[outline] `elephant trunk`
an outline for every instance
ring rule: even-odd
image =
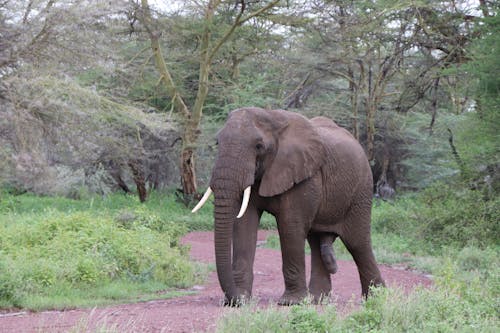
[[[217,273],[220,285],[225,295],[227,304],[230,305],[238,305],[239,299],[238,289],[236,287],[233,275],[232,251],[233,227],[234,223],[245,223],[238,218],[244,214],[242,207],[247,205],[243,201],[243,193],[246,188],[254,183],[255,162],[241,157],[236,159],[234,154],[227,154],[221,146],[218,158],[215,164],[210,185],[214,193],[215,199],[214,215],[215,225],[214,236]]]
[[[230,304],[236,302],[237,292],[232,271],[232,245],[233,223],[235,224],[237,208],[235,208],[238,204],[236,200],[220,199],[216,197],[214,213],[215,219],[214,239],[215,247],[216,263],[217,273],[220,285],[225,295],[226,301]]]

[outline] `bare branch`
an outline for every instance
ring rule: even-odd
[[[185,116],[190,117],[190,111],[179,93],[177,88],[171,76],[163,56],[159,39],[160,34],[152,30],[152,19],[149,5],[147,0],[141,0],[142,12],[141,18],[143,24],[149,33],[152,49],[157,67],[160,73],[160,78],[164,84],[167,91],[172,97],[177,110]]]
[[[22,23],[25,24],[26,24],[29,16],[31,12],[34,0],[30,0],[26,8],[23,18]]]

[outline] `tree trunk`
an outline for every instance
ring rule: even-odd
[[[366,141],[366,151],[368,160],[372,165],[374,158],[374,149],[375,127],[375,113],[377,105],[376,104],[374,98],[373,69],[371,59],[368,63],[368,71],[366,89],[367,89],[366,96],[366,130],[367,134]]]
[[[375,112],[376,106],[373,100],[369,100],[367,107],[366,123],[367,131],[366,147],[367,151],[367,157],[371,164],[374,159],[374,152],[375,130]]]
[[[142,167],[142,163],[138,160],[129,160],[128,164],[132,172],[134,183],[135,181],[140,202],[145,202],[147,198],[147,192],[144,174]]]
[[[451,150],[453,156],[460,170],[460,172],[462,179],[466,179],[468,174],[466,166],[464,162],[458,152],[454,143],[454,140],[452,130],[449,128],[447,128],[448,133],[449,131],[449,136],[448,140]]]
[[[194,195],[197,191],[196,177],[195,170],[195,161],[194,152],[192,148],[186,148],[188,147],[182,149],[181,156],[181,178],[183,193],[186,201],[186,197]]]
[[[205,29],[202,36],[200,62],[198,89],[194,105],[191,113],[186,118],[183,137],[183,143],[181,155],[181,181],[183,189],[184,199],[188,203],[197,191],[195,167],[195,159],[194,155],[195,147],[198,138],[199,126],[202,117],[203,107],[209,88],[209,77],[211,57],[209,50],[210,38],[211,34],[210,29],[212,22],[215,6],[210,0],[205,15]]]
[[[200,67],[197,95],[192,110],[190,111],[181,96],[170,74],[161,50],[160,39],[160,32],[155,30],[148,0],[141,0],[141,4],[142,14],[140,18],[149,35],[152,49],[156,65],[161,76],[161,80],[169,95],[172,96],[172,102],[176,111],[184,118],[181,157],[181,182],[183,189],[184,200],[187,205],[190,202],[197,190],[195,167],[195,152],[196,144],[199,134],[199,125],[201,121],[203,107],[208,91],[210,66],[216,54],[223,44],[227,42],[236,29],[244,23],[252,18],[260,15],[268,10],[278,4],[279,0],[274,1],[244,17],[243,16],[247,7],[243,0],[240,4],[240,10],[234,22],[229,30],[213,44],[211,42],[211,30],[213,23],[213,18],[216,8],[221,2],[217,0],[209,0],[205,11],[204,24],[204,29],[201,39],[199,63]]]
[[[183,142],[181,153],[181,182],[183,189],[184,196],[192,196],[196,191],[196,181],[194,169],[194,160],[193,147],[197,137],[196,134],[201,116],[203,101],[199,101],[198,95],[195,107],[198,107],[198,113],[195,112],[191,113],[181,96],[169,72],[162,52],[159,38],[160,33],[153,30],[152,20],[148,2],[147,0],[142,0],[143,18],[143,22],[147,29],[150,37],[151,45],[156,66],[161,76],[161,81],[169,94],[172,98],[174,109],[179,113],[183,115],[186,120],[184,125]],[[190,120],[195,117],[195,121]],[[200,72],[200,81],[202,76]],[[197,94],[200,95],[200,90]]]
[[[239,80],[240,76],[240,66],[241,60],[237,57],[236,51],[232,51],[235,52],[231,56],[231,79],[236,82]]]
[[[439,77],[435,79],[432,91],[431,113],[431,121],[429,127],[429,134],[432,135],[433,133],[433,126],[434,126],[437,114],[438,93],[439,83],[440,78]]]
[[[350,96],[352,112],[352,118],[353,134],[355,138],[359,141],[360,137],[359,125],[358,104],[358,88],[355,82],[354,72],[351,66],[348,66],[348,74],[350,78],[349,85]]]

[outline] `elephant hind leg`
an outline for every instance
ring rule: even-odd
[[[357,266],[360,278],[362,290],[362,294],[365,299],[368,295],[371,286],[385,286],[385,282],[382,278],[381,274],[376,262],[373,252],[371,242],[369,225],[360,228],[358,224],[353,224],[351,220],[351,223],[346,224],[351,227],[349,230],[345,230],[340,236],[343,242],[353,258]],[[357,228],[352,226],[358,226]]]

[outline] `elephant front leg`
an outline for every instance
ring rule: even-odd
[[[257,233],[259,221],[261,213],[252,207],[249,207],[244,216],[236,221],[233,230],[233,274],[234,280],[240,300],[243,302],[251,297],[252,293],[253,277],[253,267],[255,255],[257,239]]]
[[[305,254],[304,250],[305,240],[305,235],[301,226],[294,228],[290,225],[282,226],[278,222],[282,257],[283,271],[285,286],[285,291],[284,293],[278,302],[279,305],[292,305],[301,303],[308,293],[306,284],[305,267]]]

